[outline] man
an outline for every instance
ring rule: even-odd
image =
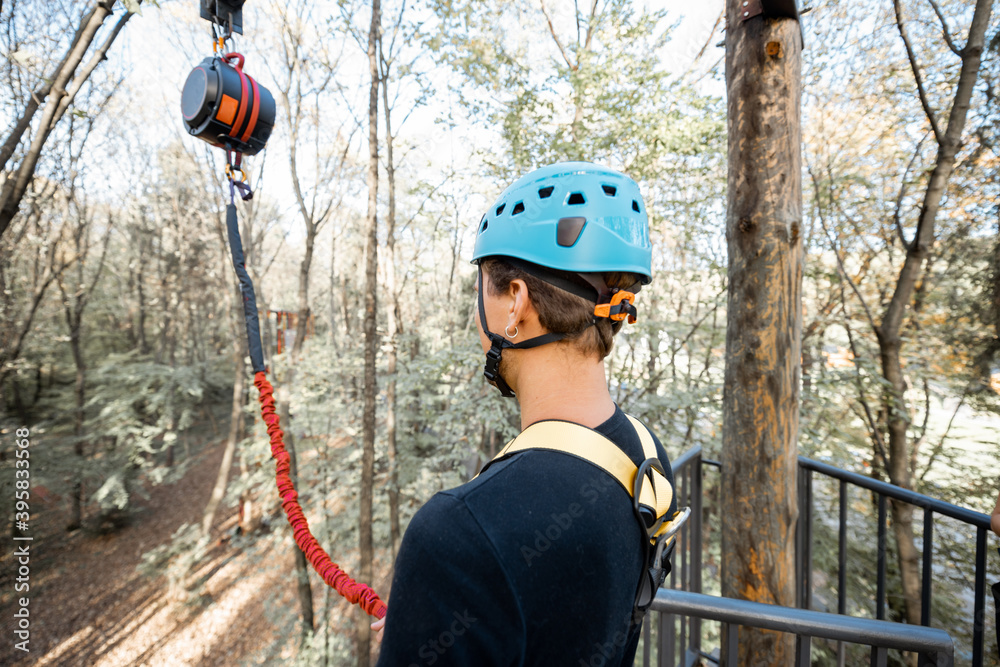
[[[469,483],[434,496],[414,517],[405,533],[395,567],[388,616],[372,628],[385,630],[379,665],[632,665],[642,616],[662,575],[650,541],[664,517],[674,517],[673,480],[665,450],[641,424],[631,422],[610,398],[603,362],[625,318],[635,321],[634,293],[651,279],[651,252],[646,211],[636,183],[623,174],[589,163],[558,163],[527,174],[506,189],[479,224],[473,261],[479,265],[476,317],[489,380],[506,396],[517,397],[524,437],[549,423],[549,437],[517,453],[503,453]],[[651,487],[661,507],[656,512],[634,501],[624,483],[594,462],[585,444],[597,431],[599,444],[626,454],[634,477]]]

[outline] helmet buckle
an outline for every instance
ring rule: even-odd
[[[601,303],[596,306],[594,312],[594,316],[607,318],[613,321],[622,321],[628,318],[629,323],[635,323],[637,320],[637,311],[634,305],[636,294],[625,290],[614,288],[609,302],[605,303]]]

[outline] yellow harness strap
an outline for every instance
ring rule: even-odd
[[[529,449],[556,451],[568,454],[589,462],[605,471],[620,483],[632,498],[638,468],[628,456],[608,438],[591,429],[574,423],[561,421],[542,421],[531,425],[505,446],[496,456],[495,460]],[[664,517],[669,510],[673,495],[673,488],[665,476],[655,469],[649,468],[651,479],[641,485],[639,503],[654,511],[657,518]],[[644,425],[635,418],[628,416],[640,439],[645,459],[658,458],[652,435]],[[665,520],[658,530],[654,538],[666,532],[673,523]]]

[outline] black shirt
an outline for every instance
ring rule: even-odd
[[[630,622],[642,564],[642,537],[629,494],[607,473],[582,459],[556,452],[531,450],[493,464],[477,478],[457,488],[436,494],[416,513],[405,532],[396,564],[378,667],[448,665],[477,666],[602,666],[632,665],[640,630]],[[643,460],[641,441],[626,416],[617,407],[613,416],[595,429],[618,445],[638,466]],[[674,483],[666,452],[654,435],[657,452],[670,482]],[[677,509],[673,500],[669,516]]]

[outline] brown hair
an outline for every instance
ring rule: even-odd
[[[622,321],[613,321],[607,318],[597,318],[597,325],[589,326],[593,318],[595,303],[554,286],[498,257],[493,257],[482,260],[482,268],[490,276],[490,293],[496,297],[506,292],[511,282],[517,279],[523,280],[527,286],[530,299],[539,315],[539,322],[548,332],[568,334],[563,340],[572,341],[586,355],[596,355],[598,359],[604,359],[610,352],[613,346],[613,336],[621,329]],[[603,274],[605,282],[609,288],[629,289],[639,281],[639,277],[631,273],[612,272]]]

